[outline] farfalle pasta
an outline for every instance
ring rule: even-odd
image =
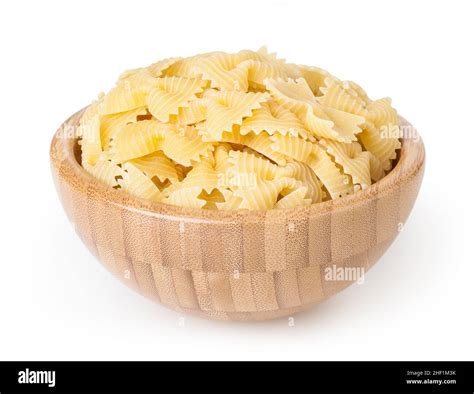
[[[285,209],[308,205],[342,197],[366,188],[386,175],[392,168],[401,147],[398,116],[389,99],[371,100],[359,85],[351,81],[342,81],[321,68],[288,63],[263,49],[256,51],[243,50],[237,53],[212,52],[185,58],[168,58],[145,67],[127,71],[120,76],[115,87],[108,94],[102,94],[84,112],[76,132],[82,152],[81,164],[89,174],[105,184],[140,198],[191,208],[232,210],[241,209]]]

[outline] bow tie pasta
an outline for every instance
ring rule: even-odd
[[[391,169],[401,147],[398,115],[387,98],[372,101],[360,86],[350,81],[342,81],[321,68],[291,64],[262,49],[256,52],[247,50],[232,54],[214,52],[183,58],[165,59],[149,66],[128,71],[120,76],[115,87],[107,94],[101,96],[85,110],[76,132],[82,152],[82,166],[87,172],[107,185],[145,199],[187,207],[210,209],[274,209],[291,208],[339,198],[366,188],[386,175]]]

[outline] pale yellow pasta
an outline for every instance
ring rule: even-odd
[[[81,141],[82,157],[83,161],[84,161],[91,165],[95,164],[102,153],[102,146],[100,132],[100,116],[97,114],[81,124],[78,128],[77,134],[82,137]]]
[[[158,83],[159,79],[153,76],[150,71],[144,68],[140,68],[138,69],[130,70],[122,74],[119,78],[117,85],[122,86],[131,92],[136,91],[140,91],[145,93],[149,93],[154,86]]]
[[[223,210],[234,210],[239,209],[241,204],[242,204],[243,199],[240,197],[233,194],[233,193],[229,191],[225,194],[224,195],[225,201],[221,203],[216,203],[217,208]]]
[[[288,194],[292,191],[298,188],[303,187],[302,183],[291,178],[279,178],[272,180],[258,180],[254,186],[249,186],[240,188],[234,191],[234,194],[242,199],[242,201],[239,208],[248,209],[269,209],[274,207],[281,192],[286,189]]]
[[[305,139],[312,139],[311,134],[306,130],[304,125],[298,117],[294,113],[272,100],[270,100],[261,104],[261,108],[254,109],[251,116],[247,117],[243,122],[240,128],[240,133],[245,135],[251,132],[258,134],[264,131],[271,135],[278,133],[283,135],[290,134],[295,136],[299,136]]]
[[[366,150],[370,151],[382,164],[383,169],[387,171],[391,169],[391,161],[397,158],[397,150],[401,148],[401,144],[399,138],[392,138],[389,136],[385,136],[381,134],[380,130],[370,123],[367,123],[363,131],[359,136],[361,142]]]
[[[260,108],[262,103],[267,100],[268,95],[260,93],[248,93],[237,91],[222,91],[222,92],[208,99],[207,110],[207,118],[200,128],[203,132],[203,139],[209,141],[220,141],[223,132],[232,132],[234,125],[241,125],[244,118],[252,115],[252,109]]]
[[[145,89],[135,89],[131,87],[131,84],[124,81],[111,90],[104,98],[102,102],[99,105],[99,114],[104,115],[118,113],[129,111],[140,107],[144,107],[146,104],[148,93]]]
[[[201,195],[202,189],[200,186],[196,186],[188,188],[179,188],[172,191],[166,199],[163,201],[169,204],[176,205],[191,208],[203,208],[206,204],[206,200],[198,198]]]
[[[344,142],[351,142],[357,139],[355,135],[361,132],[359,125],[364,123],[365,118],[341,111],[328,107],[324,107],[316,101],[316,98],[310,88],[305,79],[300,78],[295,81],[291,79],[287,81],[279,80],[266,80],[266,86],[272,96],[277,102],[296,114],[303,122],[308,129],[318,138],[328,138]]]
[[[271,146],[271,149],[289,158],[304,162],[307,161],[314,149],[314,144],[308,141],[289,135],[284,135],[276,134],[270,137],[270,139],[273,143]]]
[[[342,132],[335,130],[335,124],[317,103],[312,105],[313,106],[308,105],[297,111],[298,117],[302,120],[306,128],[312,132],[317,138],[333,138],[339,141],[351,141],[356,139],[353,132],[349,132],[345,130]]]
[[[173,76],[191,78],[196,78],[200,76],[196,69],[196,63],[205,57],[215,55],[213,54],[224,53],[219,51],[210,52],[179,59],[167,68],[164,73],[165,76]]]
[[[344,87],[348,92],[362,100],[365,104],[367,104],[371,101],[368,96],[366,92],[363,90],[361,86],[356,83],[352,81],[343,81],[342,83]]]
[[[147,67],[148,72],[152,75],[152,76],[157,78],[162,76],[164,72],[174,64],[182,59],[180,58],[170,58],[168,59],[164,59],[154,63]]]
[[[344,173],[351,176],[353,184],[359,184],[363,190],[371,184],[370,161],[370,156],[369,152],[363,152],[361,146],[357,142],[349,143],[344,143],[328,140],[322,140],[320,142],[326,149],[329,154],[334,158],[334,161],[342,167]]]
[[[131,194],[141,198],[148,199],[155,201],[159,201],[162,199],[161,192],[151,179],[147,176],[139,169],[131,163],[126,163],[122,165],[121,179],[117,181],[121,188],[125,190]]]
[[[272,164],[270,161],[247,152],[233,151],[229,151],[229,161],[230,165],[228,170],[236,174],[244,174],[250,176],[254,173],[257,178],[270,180],[274,178],[278,170],[278,166],[276,164]]]
[[[167,156],[176,162],[184,166],[191,166],[191,160],[199,161],[201,156],[207,156],[209,151],[215,149],[211,143],[202,141],[202,140],[193,126],[189,126],[178,128],[175,125],[166,135],[162,142],[159,146]]]
[[[201,75],[203,79],[211,81],[211,87],[223,90],[233,90],[248,91],[248,66],[242,63],[237,56],[230,54],[218,53],[195,60],[194,69],[196,73]]]
[[[186,107],[182,107],[178,109],[178,115],[170,115],[170,121],[177,124],[184,125],[191,125],[206,120],[207,101],[202,99],[198,99],[196,100],[190,101]]]
[[[380,180],[385,174],[385,173],[382,162],[372,153],[368,151],[369,155],[370,169],[371,180],[375,182]]]
[[[334,129],[337,134],[329,136],[329,138],[338,141],[343,142],[347,142],[356,141],[356,134],[359,134],[362,130],[362,126],[365,122],[366,118],[362,116],[339,110],[334,108],[328,107],[324,107],[324,111],[334,124]]]
[[[204,55],[198,55],[196,56],[190,57],[178,60],[174,63],[166,70],[165,75],[168,76],[184,77],[189,78],[194,78],[198,76],[195,70],[195,63],[199,57]]]
[[[150,178],[157,177],[162,183],[167,179],[171,182],[178,182],[179,175],[176,169],[175,165],[172,160],[167,157],[162,151],[157,151],[152,153],[145,156],[133,159],[129,162],[139,169],[146,175]]]
[[[255,60],[246,60],[238,66],[247,70],[247,78],[249,87],[255,90],[265,90],[264,80],[268,78],[276,79],[277,78],[287,78],[288,75],[283,65],[279,64],[275,62],[266,62]]]
[[[238,149],[237,150],[251,154],[257,157],[262,158],[268,160],[268,158],[262,154],[253,149],[248,146],[245,146],[241,147],[237,145],[234,146]]]
[[[295,161],[289,161],[286,165],[282,167],[278,167],[277,176],[282,177],[286,177],[293,178],[297,180],[302,182],[307,188],[307,192],[313,203],[321,202],[323,198],[323,193],[320,182],[312,169],[306,164],[301,162]]]
[[[276,53],[268,53],[268,49],[264,46],[255,51],[249,50],[242,50],[235,54],[239,61],[242,62],[248,60],[255,60],[260,62],[271,63],[275,63],[284,67],[287,65],[283,59],[278,59]]]
[[[308,164],[322,183],[330,195],[332,199],[335,199],[353,193],[354,189],[351,178],[343,173],[342,169],[338,167],[325,150],[321,148],[317,148],[314,154],[309,158]]]
[[[306,198],[307,192],[307,188],[303,186],[291,192],[285,196],[280,199],[275,205],[275,209],[284,209],[295,208],[301,206],[309,205],[312,203],[312,199]]]
[[[320,88],[325,86],[325,79],[331,76],[329,72],[320,68],[310,66],[300,65],[299,68],[301,75],[306,81],[311,90],[315,96],[320,96],[322,93]]]
[[[148,108],[151,114],[160,121],[167,122],[169,121],[170,115],[178,115],[178,109],[189,106],[189,102],[196,97],[196,94],[202,92],[203,88],[203,84],[201,80],[197,79],[192,79],[181,77],[165,77],[160,79],[158,84],[150,93],[147,99]]]
[[[242,135],[240,132],[240,127],[239,125],[235,125],[232,127],[232,131],[228,132],[223,132],[221,137],[220,142],[228,143],[238,145],[243,145],[248,144],[248,141],[252,139],[250,137],[246,135]],[[199,134],[203,135],[203,139],[206,139],[206,132],[203,130],[199,130]]]
[[[315,103],[315,97],[309,86],[304,78],[299,78],[296,80],[290,79],[286,80],[280,79],[268,79],[264,82],[267,89],[277,102],[295,113],[300,113]]]
[[[114,153],[113,157],[115,161],[122,162],[147,155],[159,150],[164,141],[166,135],[170,132],[175,129],[174,125],[167,124],[154,120],[144,120],[142,121],[128,124],[122,127],[121,131],[116,135],[112,148]]]
[[[351,92],[345,89],[341,81],[340,81],[335,78],[331,78],[327,77],[325,81],[325,86],[321,88],[322,96],[318,97],[316,101],[325,106],[356,115],[366,117],[369,112],[366,107],[366,103],[356,95],[351,94]]]
[[[94,100],[84,111],[81,117],[80,121],[80,125],[84,124],[90,120],[95,116],[99,114],[99,107],[102,102],[103,102],[104,98],[104,94],[102,93],[98,96],[97,100]],[[77,127],[75,133],[76,137],[82,137],[82,134],[81,136],[82,131],[80,127]]]
[[[122,174],[122,169],[117,165],[108,160],[104,159],[100,159],[93,165],[88,165],[83,162],[83,166],[89,174],[98,179],[109,186],[114,187],[118,185],[117,181],[117,177]]]
[[[288,63],[283,59],[278,59],[276,53],[269,53],[266,47],[262,47],[257,51],[243,50],[234,55],[242,62],[250,60],[256,61],[260,63],[268,64],[274,69],[279,69],[283,70],[287,77],[295,79],[301,76],[301,73],[297,65],[292,64]],[[252,87],[253,82],[249,81],[249,87]]]
[[[396,111],[391,105],[391,99],[387,98],[377,100],[373,101],[368,104],[367,107],[368,112],[367,119],[375,125],[375,126],[380,127],[386,125],[399,125],[399,119]]]
[[[228,143],[219,143],[214,149],[214,165],[217,172],[225,173],[226,170],[230,168],[231,164],[229,161],[229,153],[232,149],[232,146]]]
[[[179,186],[179,188],[191,188],[198,187],[210,194],[214,189],[219,189],[219,177],[214,167],[210,162],[206,161],[202,161],[194,163],[193,167]]]
[[[244,141],[245,145],[251,148],[279,165],[286,165],[286,160],[285,156],[281,153],[273,149],[274,142],[270,138],[271,136],[264,132],[257,135],[253,134],[247,135]]]
[[[101,136],[101,140],[103,148],[107,148],[110,147],[111,140],[121,131],[122,127],[127,124],[136,122],[138,116],[147,114],[146,107],[140,107],[130,111],[114,114],[109,115],[105,115],[101,117],[100,131]]]
[[[114,88],[102,95],[85,110],[75,131],[82,152],[81,163],[87,173],[106,185],[152,201],[197,209],[226,210],[249,209],[292,209],[339,198],[366,188],[386,175],[394,165],[401,145],[401,129],[398,116],[389,99],[372,100],[356,82],[340,80],[321,68],[291,64],[262,48],[257,51],[243,50],[237,53],[211,52],[183,58],[170,58],[158,61],[148,66],[129,70],[120,75]]]

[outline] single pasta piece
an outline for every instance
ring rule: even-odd
[[[94,177],[98,179],[104,183],[112,187],[118,186],[117,178],[122,175],[122,170],[117,164],[113,163],[109,160],[104,158],[99,160],[93,165],[88,165],[85,163],[83,163],[84,168]]]
[[[300,206],[310,205],[313,201],[310,199],[305,197],[307,194],[307,188],[303,186],[291,192],[285,196],[280,199],[275,205],[275,209],[294,208]]]
[[[301,73],[301,77],[305,79],[308,85],[315,96],[320,96],[322,93],[321,88],[325,86],[325,80],[327,77],[331,77],[330,73],[320,68],[310,66],[300,65],[299,68]]]
[[[354,189],[350,176],[344,174],[341,168],[333,161],[328,153],[323,148],[316,148],[314,154],[310,157],[308,164],[310,167],[321,181],[324,186],[329,193],[332,199],[335,199],[353,193]]]
[[[337,79],[329,77],[325,79],[325,85],[320,88],[322,95],[316,99],[321,104],[325,106],[345,112],[363,117],[367,117],[369,111],[367,110],[365,101],[348,89],[345,89],[343,83]]]
[[[401,148],[401,144],[398,138],[387,135],[386,136],[374,125],[368,122],[367,122],[363,131],[359,136],[361,142],[365,149],[373,154],[381,163],[384,170],[389,171],[392,165],[392,160],[396,159],[397,154],[397,150]]]
[[[122,178],[117,180],[120,187],[131,194],[141,198],[148,199],[155,201],[159,201],[162,199],[161,192],[151,179],[147,176],[139,169],[131,163],[125,163],[122,167],[123,170],[121,174]]]
[[[282,177],[286,177],[293,178],[297,180],[302,182],[308,189],[308,194],[311,199],[312,203],[321,202],[323,198],[323,194],[322,187],[321,183],[311,168],[305,163],[297,161],[290,161],[283,167],[278,167],[277,176]]]
[[[173,161],[166,156],[162,151],[157,151],[147,155],[132,160],[129,162],[139,169],[147,176],[151,178],[157,177],[161,182],[163,182],[168,179],[171,183],[180,181],[177,170]]]
[[[247,117],[243,122],[240,128],[240,133],[246,135],[251,132],[258,134],[265,131],[270,135],[277,133],[284,135],[288,134],[305,139],[309,139],[314,140],[311,134],[307,132],[304,125],[298,117],[292,112],[274,101],[271,100],[262,104],[261,107],[252,111],[252,116]]]
[[[303,162],[307,162],[310,156],[314,149],[314,144],[308,141],[289,135],[285,135],[285,136],[277,134],[270,137],[270,139],[273,143],[271,146],[272,149],[279,153],[280,153],[289,158]]]
[[[174,125],[167,124],[154,120],[145,120],[140,122],[130,123],[122,127],[121,131],[117,135],[113,144],[114,159],[118,162],[122,162],[147,155],[160,149],[166,135],[176,128]]]
[[[354,184],[359,184],[363,190],[371,184],[370,165],[370,156],[369,152],[363,152],[360,144],[354,142],[349,144],[328,140],[322,140],[320,142],[326,149],[327,153],[333,157],[335,162],[341,166],[345,174],[350,175]]]
[[[192,79],[181,77],[165,77],[157,80],[157,85],[150,93],[147,98],[147,103],[150,113],[157,119],[163,122],[168,122],[171,115],[179,115],[179,108],[188,107],[191,100],[196,98],[196,94],[202,92],[203,88],[203,82],[199,79]]]
[[[208,99],[206,120],[203,124],[201,129],[204,130],[203,139],[210,141],[220,141],[222,137],[222,132],[232,132],[234,125],[242,125],[244,117],[248,117],[252,115],[252,109],[260,108],[262,103],[267,100],[268,95],[261,93],[246,93],[238,91],[224,91]]]
[[[110,147],[111,142],[121,130],[123,126],[128,124],[137,122],[137,118],[142,115],[146,115],[147,111],[146,107],[140,107],[135,109],[125,112],[115,114],[105,115],[101,117],[100,132],[102,145],[105,149]]]
[[[229,165],[228,171],[231,171],[236,174],[255,174],[258,178],[263,179],[270,180],[274,178],[277,172],[278,167],[276,164],[272,164],[269,160],[257,156],[251,153],[238,151],[229,151]]]

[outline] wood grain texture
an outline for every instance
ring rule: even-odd
[[[232,320],[263,320],[292,315],[326,299],[350,284],[353,280],[334,281],[326,278],[327,269],[345,267],[369,269],[388,248],[405,222],[414,204],[422,181],[425,163],[425,153],[422,139],[404,138],[397,165],[385,178],[364,190],[340,199],[287,210],[251,211],[216,211],[191,209],[143,200],[106,186],[83,170],[78,161],[78,142],[66,132],[77,125],[81,115],[81,110],[65,122],[53,137],[50,154],[53,177],[62,205],[80,238],[105,267],[128,286],[147,297],[173,309],[213,319]]]

